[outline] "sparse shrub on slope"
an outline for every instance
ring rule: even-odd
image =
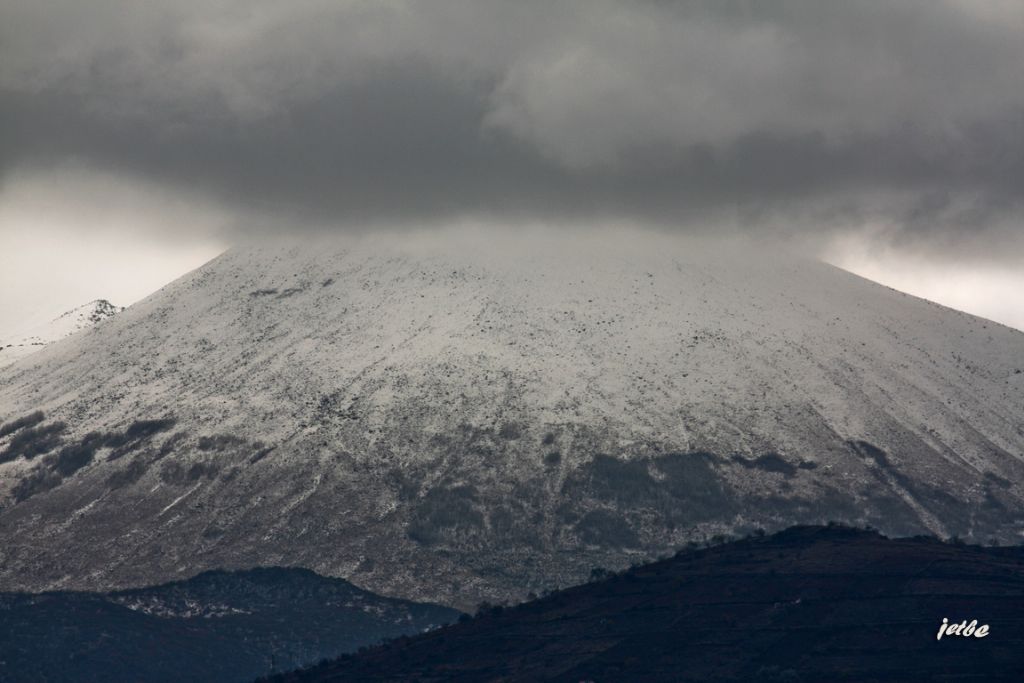
[[[43,411],[36,411],[28,415],[4,424],[0,428],[0,438],[7,436],[21,429],[28,427],[33,427],[43,421],[45,418]]]
[[[184,462],[173,460],[165,463],[160,471],[160,478],[163,483],[181,486],[193,484],[203,478],[213,478],[220,469],[216,463],[210,462]]]
[[[62,478],[57,474],[45,468],[38,468],[20,480],[12,489],[12,495],[17,502],[22,502],[34,495],[55,488],[62,482]]]
[[[576,528],[584,543],[591,545],[619,548],[631,548],[640,545],[636,534],[627,521],[616,514],[608,511],[599,509],[589,512],[581,519]]]
[[[53,451],[61,442],[61,435],[66,429],[66,424],[62,422],[55,422],[50,424],[22,429],[15,434],[5,450],[0,453],[0,463],[9,462],[21,457],[31,460],[35,457]]]
[[[63,477],[69,476],[80,469],[91,463],[97,451],[105,445],[110,435],[92,431],[76,443],[63,447],[57,454],[52,464],[55,472]]]
[[[170,429],[178,422],[172,417],[151,420],[137,420],[132,423],[121,433],[111,432],[106,434],[104,441],[101,445],[114,449],[109,459],[117,459],[136,449],[142,443],[147,441],[160,433]]]
[[[474,533],[483,527],[483,517],[474,505],[476,498],[476,491],[473,486],[463,485],[451,487],[438,487],[431,489],[417,506],[407,532],[409,537],[415,541],[426,545],[439,543],[448,538]]]
[[[154,420],[139,420],[132,423],[122,432],[90,432],[78,440],[62,446],[62,434],[67,430],[64,422],[58,422],[38,427],[22,428],[12,439],[6,450],[0,453],[0,463],[10,461],[22,456],[29,459],[61,448],[57,452],[44,458],[42,465],[24,477],[12,490],[15,500],[21,502],[34,495],[57,487],[68,477],[92,463],[97,453],[104,448],[113,449],[109,456],[110,460],[119,458],[159,433],[168,430],[176,424],[174,417]],[[131,477],[137,478],[141,473],[136,465],[131,471]]]
[[[172,417],[152,420],[137,420],[132,423],[120,434],[114,432],[107,434],[105,445],[114,448],[119,448],[133,443],[151,438],[157,434],[170,429],[176,424],[176,420]]]

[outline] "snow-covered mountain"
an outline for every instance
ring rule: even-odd
[[[0,368],[9,365],[49,344],[95,324],[110,317],[123,310],[104,299],[98,299],[82,305],[66,312],[49,322],[26,331],[12,335],[10,339],[0,340]]]
[[[1024,519],[1024,333],[890,290],[816,261],[702,248],[669,236],[525,239],[452,232],[444,236],[382,235],[290,248],[236,248],[115,317],[0,371],[0,498],[0,589],[108,589],[166,581],[209,568],[299,564],[384,594],[464,606],[580,581],[596,566],[618,567],[706,536],[836,519],[900,534],[928,532],[980,539],[1020,540]]]

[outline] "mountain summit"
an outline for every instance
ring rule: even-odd
[[[891,535],[925,533],[1013,541],[1024,531],[1024,333],[890,290],[822,263],[796,258],[710,249],[671,236],[594,234],[586,239],[527,239],[453,231],[443,238],[404,234],[367,236],[297,248],[237,247],[89,332],[59,342],[0,372],[0,543],[0,589],[113,589],[168,581],[208,569],[274,564],[304,566],[387,595],[467,607],[482,599],[512,598],[585,579],[595,565],[614,569],[711,536],[832,520],[872,525]]]

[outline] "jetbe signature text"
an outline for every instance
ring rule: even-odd
[[[986,623],[979,626],[977,620],[972,620],[968,622],[965,620],[958,624],[948,624],[948,618],[943,618],[936,637],[937,640],[941,640],[944,635],[983,638],[989,634],[989,627]]]

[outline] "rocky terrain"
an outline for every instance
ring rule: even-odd
[[[445,235],[381,234],[299,247],[238,247],[110,319],[0,370],[0,590],[113,590],[185,578],[205,569],[281,565],[306,567],[386,595],[469,608],[484,600],[521,599],[552,586],[578,584],[596,566],[617,569],[711,536],[833,520],[872,525],[886,532],[1017,542],[1024,526],[1024,333],[884,288],[819,262],[769,253],[741,253],[650,234],[641,241],[612,234],[528,239],[453,230]]]

